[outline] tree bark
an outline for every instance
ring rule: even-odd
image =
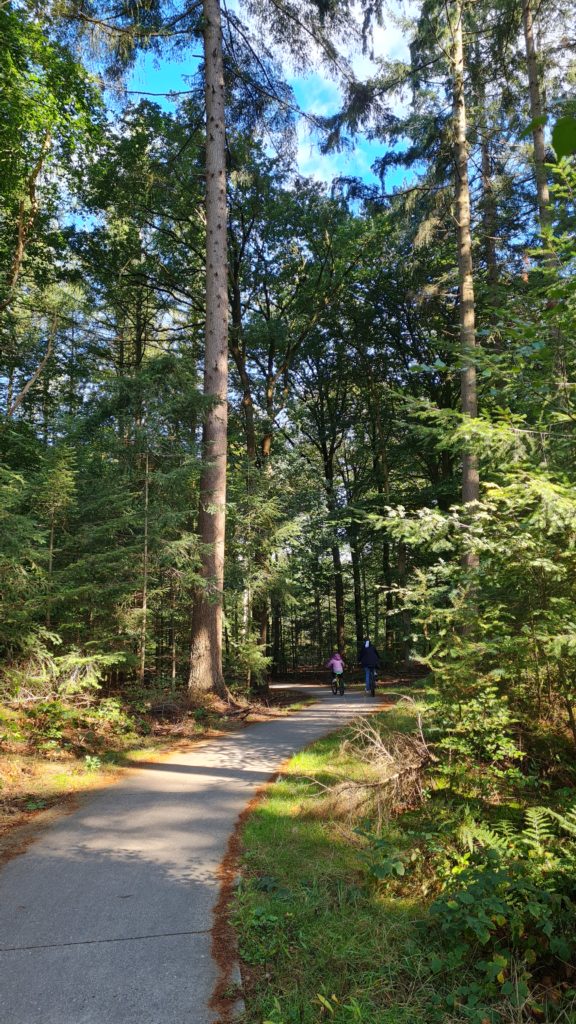
[[[192,700],[211,692],[226,695],[222,666],[222,613],[224,566],[227,439],[228,316],[226,160],[225,135],[225,97],[220,8],[219,0],[203,0],[206,125],[206,311],[204,377],[204,394],[214,402],[205,419],[203,433],[203,465],[200,483],[198,530],[201,548],[201,574],[206,584],[195,591],[192,618],[191,664],[189,680],[189,695]]]
[[[362,608],[362,585],[357,533],[355,525],[347,529],[352,565],[355,629],[357,649],[360,650],[364,637],[363,619]]]
[[[52,354],[54,337],[56,329],[54,326],[54,332],[49,335],[47,350],[42,360],[32,376],[24,386],[16,397],[9,405],[7,412],[8,419],[12,417],[22,403],[27,394],[41,376]]]
[[[336,537],[331,546],[334,576],[335,607],[336,621],[336,644],[340,653],[344,655],[345,648],[344,597],[344,588],[340,548]],[[334,491],[334,475],[333,454],[324,443],[323,447],[323,456],[326,494],[329,513],[334,517],[336,512],[336,503]]]
[[[141,622],[140,653],[139,679],[142,684],[145,678],[146,662],[147,624],[148,604],[148,581],[149,559],[149,454],[146,451],[145,462],[144,499],[144,521],[143,544],[142,587]]]
[[[283,663],[282,626],[282,609],[279,601],[275,601],[273,605],[272,614],[272,675],[277,677],[285,667]]]
[[[332,544],[331,550],[333,563],[334,575],[335,606],[336,620],[336,644],[340,653],[344,655],[345,645],[344,622],[344,589],[342,567],[339,545],[336,542]]]
[[[324,659],[324,644],[323,627],[321,603],[321,599],[319,591],[315,589],[314,594],[314,603],[316,624],[317,656],[318,664],[321,665]]]
[[[461,397],[462,411],[466,417],[477,417],[477,390],[474,357],[476,345],[474,285],[473,271],[469,179],[468,173],[467,120],[464,84],[464,59],[462,13],[462,6],[458,0],[455,5],[456,16],[452,25],[453,43],[453,115],[456,213],[458,254],[460,338],[462,360]],[[463,457],[462,480],[462,498],[464,503],[476,501],[479,496],[479,475],[477,458],[474,453],[466,451]],[[471,567],[476,561],[475,556],[468,554],[464,560]]]

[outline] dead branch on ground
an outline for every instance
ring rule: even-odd
[[[344,740],[340,749],[343,754],[352,754],[369,766],[371,778],[376,774],[376,779],[357,780],[345,779],[333,785],[328,785],[311,776],[300,776],[311,784],[322,794],[319,800],[316,792],[315,814],[357,821],[359,816],[375,815],[380,826],[383,819],[393,813],[422,803],[425,768],[438,760],[427,744],[423,730],[422,717],[412,698],[402,696],[401,701],[414,706],[417,730],[412,734],[390,732],[383,734],[371,718],[360,717],[350,724],[351,735]]]

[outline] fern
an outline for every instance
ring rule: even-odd
[[[518,832],[516,827],[510,820],[505,820],[495,824],[495,830],[506,839],[510,842],[517,837]]]
[[[527,824],[522,833],[522,838],[527,841],[532,848],[540,850],[546,848],[555,837],[553,829],[550,820],[550,812],[548,808],[542,807],[533,807],[526,810],[526,818]]]
[[[508,849],[508,843],[506,837],[501,836],[497,831],[482,823],[477,822],[473,817],[466,817],[457,830],[457,838],[460,845],[472,853],[476,845],[495,851],[501,854],[505,854]]]
[[[546,814],[557,822],[562,830],[572,836],[576,837],[576,805],[575,805],[567,811],[565,815],[561,815],[561,814],[548,808],[541,808]]]

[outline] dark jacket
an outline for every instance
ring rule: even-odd
[[[362,667],[369,668],[377,668],[380,664],[380,657],[375,647],[370,643],[368,647],[362,646],[359,656],[359,662]]]

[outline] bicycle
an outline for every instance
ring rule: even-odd
[[[344,683],[343,673],[335,674],[337,673],[332,673],[331,680],[330,684],[333,695],[338,695],[343,696],[345,688]]]
[[[369,691],[371,696],[375,697],[377,677],[376,668],[370,668],[369,673]]]

